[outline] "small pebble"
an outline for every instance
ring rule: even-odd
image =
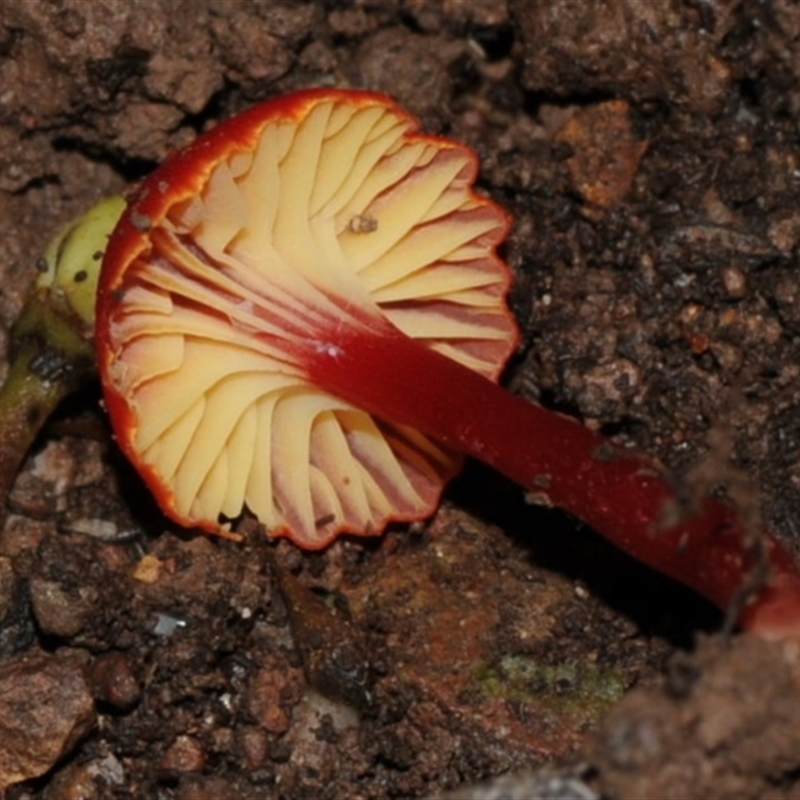
[[[139,682],[134,674],[130,657],[124,652],[109,652],[96,659],[89,672],[89,676],[93,684],[92,688],[95,695],[98,699],[116,708],[124,710],[133,707],[139,700],[141,696],[141,688]]]
[[[179,735],[168,749],[161,760],[160,767],[163,771],[170,773],[196,773],[201,772],[205,764],[205,754],[201,744],[194,737],[187,735]]]
[[[747,281],[745,273],[739,267],[733,266],[728,266],[723,270],[722,277],[726,291],[731,298],[736,299],[741,299],[746,295],[747,289]]]

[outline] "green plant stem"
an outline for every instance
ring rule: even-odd
[[[70,316],[58,313],[37,295],[33,296],[12,332],[12,356],[8,376],[0,391],[0,515],[0,526],[4,520],[7,512],[6,501],[23,459],[45,422],[64,397],[76,389],[92,374],[94,369],[91,343],[83,336],[80,324]]]

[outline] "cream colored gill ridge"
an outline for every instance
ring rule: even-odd
[[[377,532],[391,519],[416,519],[432,511],[444,482],[454,473],[459,459],[412,430],[391,426],[308,384],[301,355],[310,346],[331,347],[330,332],[340,320],[357,325],[387,317],[398,329],[493,378],[514,337],[504,307],[507,278],[493,251],[506,230],[501,211],[471,194],[475,165],[468,151],[444,141],[412,135],[413,122],[385,103],[355,104],[321,97],[302,119],[266,122],[252,151],[237,152],[214,166],[201,193],[170,208],[165,224],[151,231],[152,251],[128,268],[125,297],[111,325],[117,355],[111,376],[136,416],[135,444],[146,467],[161,481],[174,513],[188,523],[209,526],[237,517],[245,506],[276,535],[289,531],[305,547],[324,547],[338,531]]]

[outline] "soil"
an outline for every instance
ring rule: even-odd
[[[626,558],[558,511],[526,505],[516,489],[477,465],[468,465],[430,522],[395,528],[379,540],[340,540],[323,553],[305,554],[244,524],[242,545],[183,531],[166,522],[115,448],[93,386],[64,406],[37,443],[16,482],[0,547],[0,742],[26,730],[25,752],[0,757],[8,798],[334,798],[449,797],[800,798],[799,699],[790,649],[723,634],[723,616],[687,591]],[[35,273],[36,259],[54,231],[101,196],[129,188],[172,149],[257,100],[316,84],[383,90],[421,118],[425,128],[469,143],[482,157],[481,189],[511,210],[516,222],[504,252],[517,280],[510,300],[524,335],[504,381],[513,389],[657,455],[687,494],[713,488],[760,515],[796,554],[800,549],[800,299],[797,277],[800,236],[800,13],[792,0],[596,0],[325,0],[6,0],[0,8],[0,343],[4,347]],[[493,794],[469,785],[518,772]]]

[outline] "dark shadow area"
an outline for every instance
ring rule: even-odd
[[[698,632],[715,632],[721,629],[723,616],[715,607],[691,590],[635,560],[560,510],[532,506],[525,503],[521,490],[517,486],[480,464],[471,461],[449,489],[449,497],[455,503],[488,524],[498,526],[517,542],[529,549],[531,561],[537,565],[561,574],[584,585],[592,595],[634,622],[645,635],[662,637],[677,647],[691,647]]]

